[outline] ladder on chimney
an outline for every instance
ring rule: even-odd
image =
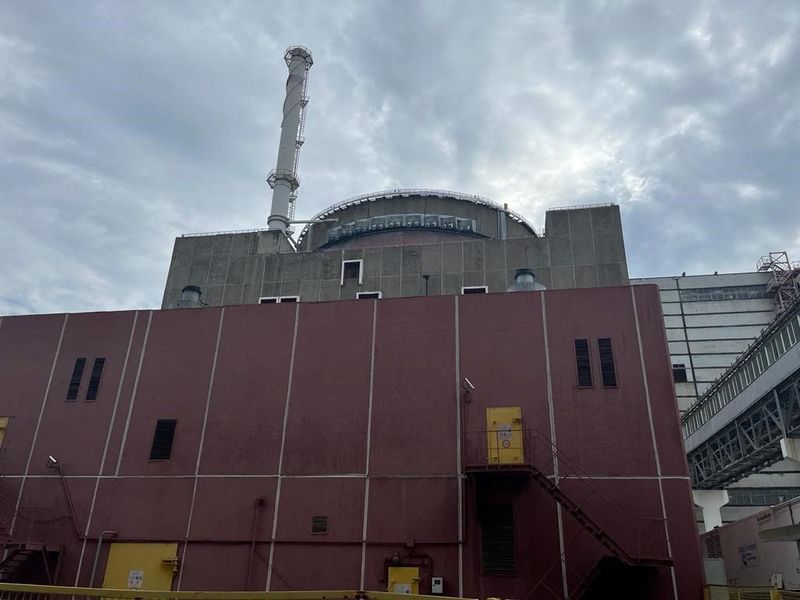
[[[310,67],[306,64],[306,71],[304,79],[301,101],[300,119],[295,143],[296,149],[292,171],[295,177],[298,178],[300,149],[303,145],[305,140],[304,133],[307,115],[306,107],[309,101],[308,90]],[[289,203],[288,218],[291,223],[295,218],[297,193],[295,189],[289,196]],[[287,233],[290,235],[294,233],[294,228],[290,225],[287,229]]]

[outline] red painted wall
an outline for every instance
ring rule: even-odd
[[[689,488],[656,287],[639,286],[525,293],[247,306],[186,310],[5,317],[0,322],[0,416],[12,416],[0,457],[0,516],[17,542],[36,541],[64,546],[59,584],[87,584],[99,532],[114,529],[118,540],[179,542],[181,589],[385,589],[385,561],[397,552],[406,563],[423,565],[422,591],[429,591],[430,575],[444,576],[446,595],[525,598],[573,591],[603,554],[602,547],[525,474],[472,473],[485,462],[485,412],[488,407],[520,406],[526,430],[526,454],[535,466],[550,476],[558,468],[561,486],[630,553],[675,560],[675,591],[670,567],[658,567],[652,598],[699,598],[702,578]],[[486,501],[513,504],[517,569],[516,576],[481,575],[479,506]],[[149,461],[154,425],[161,417],[178,419],[171,459]],[[576,388],[574,339],[590,340],[594,387]],[[612,338],[618,386],[602,388],[596,340],[600,337]],[[83,541],[75,533],[60,480],[46,465],[48,454],[58,457],[72,496]],[[79,355],[89,358],[78,401],[64,401],[74,361]],[[97,401],[83,401],[93,358],[107,360]],[[311,534],[313,516],[328,516],[328,534]],[[476,388],[466,393],[460,384],[466,376]],[[108,543],[95,582],[101,580]],[[554,436],[557,460],[546,440]]]

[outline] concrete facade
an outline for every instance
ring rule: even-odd
[[[608,552],[525,471],[493,470],[487,460],[487,408],[520,406],[525,434],[556,442],[557,456],[525,436],[525,456],[549,481],[557,470],[559,487],[633,556],[672,560],[673,566],[647,567],[650,599],[699,599],[703,576],[656,286],[623,286],[609,288],[175,310],[8,317],[0,318],[0,416],[10,416],[0,457],[0,517],[14,543],[42,543],[62,547],[58,584],[87,584],[101,531],[117,532],[100,550],[99,574],[104,572],[110,546],[127,542],[177,542],[175,589],[386,589],[387,560],[420,566],[422,593],[430,593],[431,576],[444,577],[444,594],[483,598],[570,597]],[[487,568],[481,542],[487,509],[501,505],[510,508],[514,530],[510,571],[500,576]],[[74,384],[77,358],[106,360],[96,399],[87,401],[87,373]],[[153,460],[154,430],[161,419],[176,419],[171,455]],[[577,387],[575,339],[589,339],[593,385]],[[614,386],[600,378],[599,338],[613,342]],[[75,508],[73,524],[59,473],[48,467],[48,456],[57,457]],[[325,516],[325,533],[314,532],[313,521]],[[625,577],[613,587],[615,593],[632,589]]]
[[[204,305],[215,306],[258,303],[261,297],[299,297],[300,302],[354,299],[359,292],[380,292],[383,298],[459,294],[464,287],[485,286],[488,292],[503,292],[511,285],[517,268],[532,268],[538,281],[548,288],[563,289],[628,284],[628,274],[619,208],[613,205],[546,212],[546,233],[539,237],[527,224],[514,220],[503,210],[455,198],[391,197],[333,211],[338,216],[337,226],[397,210],[412,210],[423,219],[430,215],[456,215],[475,224],[470,231],[449,231],[411,227],[398,230],[370,231],[328,243],[329,222],[315,223],[305,232],[298,251],[279,231],[261,231],[180,237],[176,240],[161,308],[177,308],[183,287],[190,285],[200,287]],[[343,261],[361,261],[358,280],[343,278]]]
[[[684,413],[737,358],[775,317],[775,302],[766,294],[766,285],[770,278],[770,272],[740,273],[631,279],[631,284],[655,284],[659,286],[665,325],[672,364],[685,371],[686,382],[678,373],[675,384],[680,413]]]

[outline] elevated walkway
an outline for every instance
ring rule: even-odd
[[[800,436],[800,321],[800,300],[796,302],[779,316],[751,345],[681,419],[693,488],[705,490],[725,487],[784,458],[800,458],[794,439]]]

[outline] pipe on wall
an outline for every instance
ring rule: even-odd
[[[100,534],[97,545],[94,559],[89,582],[89,588],[94,587],[94,581],[96,573],[97,566],[99,561],[100,552],[103,540],[106,536],[111,537],[116,536],[118,532],[111,530],[103,530]]]
[[[262,496],[255,499],[253,511],[253,516],[250,547],[244,589],[248,591],[251,578],[257,539],[258,519],[261,508],[265,503],[265,500]]]

